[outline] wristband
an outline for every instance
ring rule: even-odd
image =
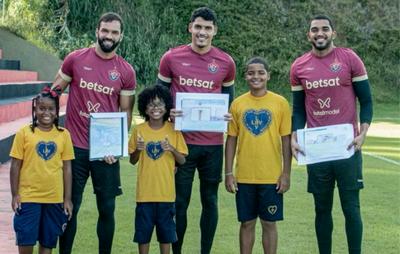
[[[225,176],[228,176],[233,175],[233,172],[229,172],[225,173]]]

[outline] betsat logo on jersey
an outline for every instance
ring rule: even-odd
[[[305,85],[307,89],[312,89],[328,87],[340,86],[340,78],[338,77],[330,79],[321,79],[313,81],[311,81],[305,80]]]
[[[98,92],[109,95],[112,95],[114,88],[103,85],[96,82],[85,81],[82,77],[79,84],[80,88],[81,88],[89,90],[94,90],[92,91]]]
[[[186,86],[200,87],[212,90],[214,85],[214,81],[212,80],[210,81],[206,80],[202,80],[194,78],[185,78],[181,76],[179,76],[179,84],[183,86]]]

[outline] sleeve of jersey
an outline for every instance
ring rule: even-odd
[[[300,80],[297,78],[296,67],[296,62],[294,62],[291,67],[290,72],[290,79],[291,89],[293,92],[296,91],[300,91],[304,90],[302,85],[301,84]]]
[[[239,118],[238,113],[236,109],[236,104],[233,102],[230,109],[230,113],[232,114],[232,119],[228,124],[228,130],[227,134],[230,136],[238,136],[238,124]]]
[[[349,56],[351,67],[352,82],[357,82],[365,80],[369,79],[368,78],[367,73],[364,64],[358,55],[353,51],[349,49]]]
[[[75,56],[75,52],[71,52],[70,54],[66,56],[64,60],[58,73],[64,81],[69,82],[72,80],[73,72],[73,64]]]
[[[234,85],[235,76],[236,74],[236,66],[234,60],[229,56],[230,61],[229,62],[229,69],[227,75],[223,81],[223,85],[224,87],[228,87]]]
[[[14,158],[22,160],[24,159],[24,133],[23,129],[20,129],[16,134],[14,139],[12,147],[9,155]]]
[[[282,103],[282,114],[280,126],[280,134],[281,136],[285,136],[291,134],[291,112],[289,104],[286,100]]]
[[[136,141],[137,133],[137,128],[135,127],[132,132],[128,145],[128,152],[129,154],[133,153],[136,149],[136,145],[137,139]]]
[[[126,96],[131,96],[135,94],[136,82],[136,74],[132,66],[130,65],[129,65],[126,76],[124,79],[124,81],[123,86],[121,91],[121,95]]]
[[[69,132],[68,132],[65,128],[63,132],[65,140],[63,152],[61,155],[61,159],[65,161],[66,160],[72,160],[76,157],[74,157],[74,152],[71,137]]]
[[[186,144],[183,136],[181,132],[179,131],[177,131],[176,134],[176,150],[180,153],[186,155],[188,155],[188,148]]]
[[[160,61],[158,77],[161,81],[168,83],[171,83],[172,79],[172,73],[169,65],[171,50],[167,51],[162,57]]]

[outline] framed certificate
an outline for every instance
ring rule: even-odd
[[[89,158],[91,161],[95,160],[99,160],[104,158],[104,156],[111,155],[115,157],[121,157],[128,156],[128,139],[127,120],[127,116],[126,112],[119,112],[115,113],[91,113],[90,116],[89,141]]]
[[[301,129],[297,131],[297,140],[299,145],[305,154],[298,153],[298,165],[302,165],[349,158],[354,154],[354,146],[349,150],[346,149],[351,143],[354,138],[354,130],[352,124],[340,124],[336,125],[332,125],[321,127]]]
[[[175,117],[175,129],[183,131],[195,131],[218,132],[225,132],[227,129],[227,121],[224,120],[224,115],[228,113],[229,95],[227,94],[201,93],[176,93],[176,110],[183,110],[183,117]]]

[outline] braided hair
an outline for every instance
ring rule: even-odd
[[[58,86],[56,86],[52,88],[49,86],[44,87],[42,91],[35,97],[32,100],[32,123],[30,127],[33,133],[36,126],[37,128],[37,117],[35,113],[35,109],[37,105],[38,100],[42,98],[48,98],[52,99],[55,103],[56,109],[56,117],[54,120],[54,126],[55,124],[57,130],[60,131],[64,131],[63,129],[59,127],[59,110],[60,106],[59,99],[62,93],[62,91],[61,87],[57,85]]]

